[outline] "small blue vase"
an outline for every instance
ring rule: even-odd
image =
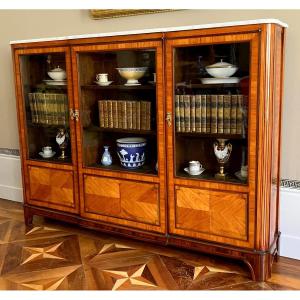
[[[101,160],[102,165],[107,166],[111,165],[112,163],[112,158],[110,153],[108,149],[109,149],[109,146],[104,146],[104,150]]]

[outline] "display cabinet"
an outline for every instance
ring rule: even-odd
[[[143,240],[192,249],[241,260],[248,265],[253,279],[264,280],[270,276],[273,259],[278,255],[279,235],[278,225],[281,107],[285,24],[275,20],[261,20],[235,24],[230,23],[159,30],[90,37],[80,36],[56,40],[17,42],[12,43],[15,73],[23,175],[25,220],[28,225],[34,215],[41,215]]]

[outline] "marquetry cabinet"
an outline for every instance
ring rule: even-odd
[[[167,28],[141,32],[128,32],[106,35],[68,37],[56,39],[12,42],[23,177],[25,222],[31,224],[33,215],[40,215],[142,240],[181,247],[241,260],[249,266],[253,279],[264,280],[270,276],[273,259],[278,256],[280,236],[278,218],[280,162],[280,144],[285,24],[275,20],[258,20],[254,21],[175,28]],[[119,145],[129,139],[143,144],[143,154],[120,150]],[[143,70],[142,76],[126,81],[119,70],[128,71],[128,67]],[[112,163],[105,163],[103,154],[108,148]],[[64,73],[62,78],[53,78],[52,72]]]

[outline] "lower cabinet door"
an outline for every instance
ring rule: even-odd
[[[79,210],[76,199],[74,176],[74,172],[70,170],[60,170],[56,169],[32,166],[28,166],[29,186],[29,197],[27,197],[27,203],[35,205],[50,208],[56,209],[62,211],[75,213],[79,213]]]
[[[164,231],[164,214],[160,214],[160,209],[159,184],[139,182],[126,180],[112,179],[87,175],[84,175],[84,179],[83,183],[84,189],[84,201],[81,213],[83,216],[94,219],[126,226],[160,232]]]
[[[174,200],[171,204],[170,213],[170,232],[174,234],[200,239],[210,240],[211,241],[231,244],[239,246],[250,246],[252,242],[249,239],[249,225],[248,194],[246,193],[223,191],[217,191],[195,188],[175,186]]]

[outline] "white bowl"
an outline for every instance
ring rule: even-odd
[[[235,65],[225,62],[221,59],[220,62],[210,65],[205,68],[208,74],[216,78],[228,78],[232,76],[238,69]]]
[[[51,79],[56,80],[62,80],[66,79],[66,74],[65,70],[64,70],[59,67],[56,68],[51,70],[52,71],[47,72],[47,73]]]
[[[228,78],[235,74],[238,69],[237,67],[218,67],[216,68],[206,68],[207,73],[213,77],[216,78]]]
[[[139,81],[137,80],[139,79],[142,77],[143,77],[147,70],[147,67],[129,67],[127,68],[116,68],[121,76],[126,79],[127,79],[127,81],[125,85],[140,85]]]

